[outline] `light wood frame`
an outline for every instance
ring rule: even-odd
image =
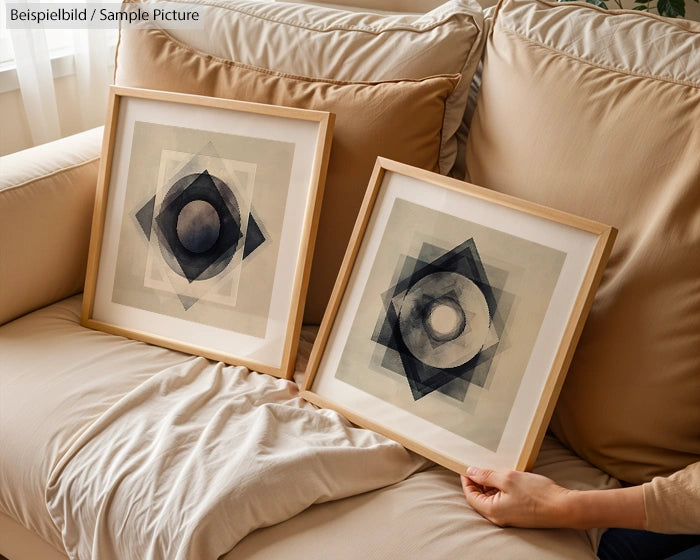
[[[302,388],[302,397],[318,406],[336,410],[358,425],[377,431],[397,441],[406,447],[458,473],[464,473],[469,465],[501,469],[527,470],[531,468],[541,444],[554,407],[614,242],[616,230],[612,227],[386,159],[378,158],[328,307],[309,360]],[[564,261],[542,324],[550,320],[561,326],[560,336],[550,341],[545,362],[550,366],[538,372],[529,370],[537,349],[528,358],[528,370],[523,376],[498,448],[488,450],[463,438],[425,418],[418,418],[411,409],[384,402],[381,391],[373,394],[337,378],[346,357],[359,379],[371,374],[382,377],[372,366],[358,365],[355,357],[363,352],[363,346],[349,346],[354,323],[370,301],[363,294],[371,289],[373,269],[381,254],[383,239],[391,221],[389,207],[404,196],[433,205],[446,215],[460,211],[462,202],[468,209],[472,204],[492,206],[497,213],[515,211],[527,221],[571,232],[572,240],[585,239],[586,249],[571,248]],[[567,303],[557,315],[554,311],[556,297]],[[488,223],[488,228],[498,228],[506,224]],[[579,278],[575,283],[567,285],[565,278]],[[370,333],[361,330],[367,344]],[[557,238],[555,246],[568,243]],[[543,335],[539,333],[535,342],[538,346]],[[577,258],[581,261],[572,268],[568,268]],[[525,385],[533,387],[529,396]],[[502,445],[507,436],[512,443]],[[444,414],[450,414],[450,407],[445,407]],[[508,435],[512,426],[515,436]]]
[[[95,203],[81,321],[84,326],[193,354],[289,379],[293,373],[330,149],[334,120],[332,113],[184,94],[113,86],[110,93]],[[276,194],[275,188],[286,189],[284,207],[274,211],[284,219],[274,227],[285,233],[284,238],[277,241],[274,269],[268,309],[273,318],[267,317],[263,337],[176,317],[170,320],[167,312],[132,308],[128,305],[118,305],[112,301],[113,279],[108,279],[104,285],[102,275],[116,274],[120,228],[131,210],[119,206],[124,203],[130,159],[135,156],[130,147],[134,141],[136,123],[141,120],[156,125],[185,131],[200,139],[208,133],[220,139],[244,137],[246,141],[276,142],[290,146],[288,162],[289,185],[276,185],[265,192]],[[232,244],[237,252],[244,253],[243,211],[238,220],[240,237]],[[259,164],[256,176],[252,170],[248,183],[253,185],[261,175]],[[192,126],[202,116],[211,128]],[[272,305],[277,299],[286,303],[279,310]],[[273,194],[266,194],[268,206],[272,205]],[[210,346],[209,330],[215,334]],[[197,280],[185,278],[191,284]]]

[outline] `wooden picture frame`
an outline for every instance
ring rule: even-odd
[[[151,90],[111,87],[92,229],[81,321],[82,325],[286,378],[292,377],[335,116],[330,113]]]
[[[375,430],[455,472],[464,473],[469,465],[498,469],[528,470],[533,464],[615,238],[615,228],[382,158],[378,158],[334,291],[309,360],[301,395],[316,405],[337,410],[358,425]]]

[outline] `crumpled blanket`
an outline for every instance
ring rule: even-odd
[[[291,382],[194,357],[184,363],[158,373],[120,399],[81,434],[51,472],[46,492],[47,508],[61,533],[66,550],[72,559],[164,559],[214,559],[227,552],[252,530],[285,521],[314,503],[342,498],[395,483],[428,465],[426,461],[380,435],[355,427],[334,411],[318,410],[298,397],[297,386]]]

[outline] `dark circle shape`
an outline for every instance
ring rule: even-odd
[[[203,253],[212,247],[218,239],[221,227],[221,221],[215,208],[208,202],[204,200],[193,200],[185,205],[179,212],[176,227],[178,238],[186,249],[195,253]]]
[[[185,278],[190,282],[212,278],[224,270],[233,257],[243,237],[240,226],[241,220],[237,201],[231,189],[220,179],[205,171],[182,177],[172,185],[165,197],[156,220],[161,252],[165,260],[172,270]],[[194,201],[206,203],[212,207],[218,219],[219,228],[218,235],[214,236],[211,226],[216,219],[210,216],[207,234],[203,233],[202,240],[193,241],[193,236],[185,236],[181,239],[178,230],[178,222],[184,208]],[[182,242],[184,238],[187,242],[188,246]],[[183,224],[182,230],[186,229]]]

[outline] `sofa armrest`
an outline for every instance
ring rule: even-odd
[[[0,324],[81,291],[84,281],[102,136],[101,127],[0,158]]]

